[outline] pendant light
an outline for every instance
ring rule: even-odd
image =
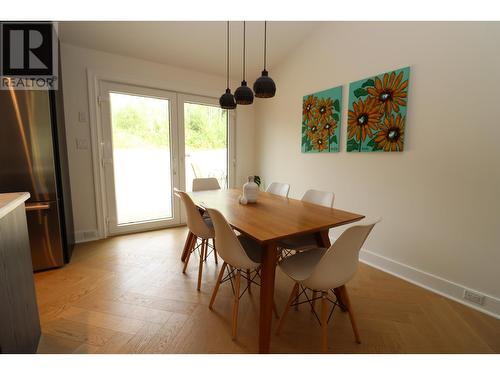
[[[235,109],[236,107],[236,103],[233,95],[229,87],[229,32],[229,21],[227,21],[227,87],[225,93],[220,97],[219,101],[221,108],[226,109]]]
[[[274,82],[268,75],[266,68],[266,58],[267,36],[267,21],[265,21],[264,40],[264,69],[261,74],[263,74],[254,82],[253,89],[255,93],[255,97],[262,98],[270,98],[275,96],[276,86]]]
[[[252,89],[248,87],[245,78],[245,59],[246,47],[245,43],[246,39],[246,23],[247,22],[243,21],[243,79],[241,83],[241,86],[236,89],[234,95],[235,100],[238,105],[248,105],[253,103],[254,97]]]

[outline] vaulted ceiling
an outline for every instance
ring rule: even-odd
[[[112,53],[139,58],[150,61],[223,76],[226,74],[226,22],[209,21],[205,22],[183,21],[148,22],[138,21],[98,22],[72,22],[59,22],[60,37],[62,42]],[[316,28],[321,24],[321,22],[287,21],[275,21],[267,24],[268,45],[267,54],[268,70],[279,63]],[[259,76],[263,65],[264,22],[251,21],[246,23],[247,59],[247,80],[250,81]],[[243,23],[235,21],[230,23],[230,32],[231,78],[241,79],[242,69]]]

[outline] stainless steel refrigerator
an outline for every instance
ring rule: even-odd
[[[74,241],[73,220],[71,206],[71,195],[69,182],[62,96],[62,90],[42,91],[31,90],[27,91],[0,90],[0,192],[28,191],[32,196],[26,203],[27,217],[32,256],[33,267],[35,271],[43,270],[62,266],[70,260]],[[58,87],[62,89],[62,81]]]

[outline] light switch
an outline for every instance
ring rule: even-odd
[[[82,150],[87,150],[89,147],[89,143],[88,139],[81,138],[77,138],[79,139],[76,139],[76,148]]]
[[[86,112],[79,112],[78,115],[78,121],[81,123],[86,123],[87,121],[87,116]]]

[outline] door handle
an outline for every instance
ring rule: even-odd
[[[29,203],[25,205],[25,210],[28,211],[36,211],[49,210],[50,208],[50,204],[48,203]]]

